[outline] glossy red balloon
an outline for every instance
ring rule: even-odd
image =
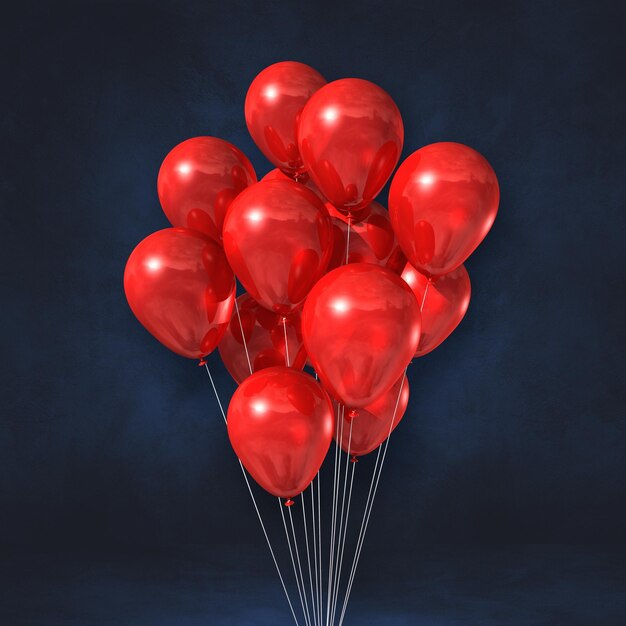
[[[235,391],[228,409],[228,434],[235,452],[247,470],[262,487],[275,496],[289,498],[296,496],[304,491],[316,475],[329,449],[333,434],[334,422],[332,403],[321,385],[308,374],[284,367],[272,367],[257,372],[247,378]]]
[[[371,452],[387,439],[391,431],[395,429],[402,419],[407,408],[409,397],[409,385],[408,380],[404,374],[394,385],[375,401],[367,406],[358,410],[353,418],[350,411],[346,409],[336,415],[342,415],[343,426],[340,422],[339,428],[341,447],[346,453],[356,456],[362,456]],[[335,409],[339,411],[339,406],[335,404]]]
[[[449,273],[464,262],[482,241],[491,227],[497,214],[499,199],[499,188],[496,176],[490,165],[482,155],[463,144],[445,142],[432,144],[419,149],[404,161],[393,178],[389,196],[389,209],[392,223],[399,242],[410,263],[427,276],[437,276]]]
[[[311,291],[305,303],[302,315],[302,329],[306,351],[325,388],[338,400],[349,408],[365,407],[385,393],[401,375],[413,357],[419,343],[420,329],[419,304],[409,286],[391,270],[371,264],[358,263],[343,266],[334,270],[322,278]]]
[[[163,162],[159,172],[157,185],[159,198],[164,212],[173,226],[193,229],[204,233],[216,241],[221,242],[223,221],[230,203],[243,189],[256,181],[256,175],[250,162],[240,150],[226,141],[213,137],[196,137],[182,142],[172,149]]]
[[[220,357],[231,375],[239,384],[250,375],[250,365],[255,372],[268,367],[287,365],[285,345],[285,330],[281,316],[261,306],[246,293],[237,299],[239,315],[234,311],[226,332],[219,345]],[[307,358],[304,348],[300,324],[300,313],[297,309],[285,320],[287,336],[289,366],[302,371]]]
[[[221,248],[199,232],[185,229],[169,228],[152,234],[138,244],[128,259],[124,275],[124,288],[128,302],[134,314],[146,329],[168,348],[180,355],[190,358],[201,358],[214,350],[225,332],[230,319],[235,297],[235,282],[233,273]]]
[[[340,213],[329,204],[326,207],[330,214],[333,226],[333,253],[328,267],[329,271],[346,263],[346,252],[348,241],[348,227],[350,231],[348,257],[348,263],[371,263],[385,267],[400,274],[406,264],[406,259],[397,242],[387,211],[377,202],[372,202],[369,206],[369,216],[361,222],[354,222]]]
[[[419,302],[423,303],[422,310],[422,324],[420,341],[415,356],[423,356],[436,348],[449,336],[462,320],[469,306],[471,291],[470,278],[463,264],[448,274],[431,279],[429,285],[429,279],[407,263],[403,272],[402,277],[412,289]]]
[[[250,134],[258,147],[271,162],[292,177],[303,172],[304,168],[297,144],[297,127],[300,115],[309,98],[321,87],[327,83],[324,77],[311,67],[300,62],[286,61],[271,65],[258,74],[250,86],[245,101],[245,119]]]
[[[332,251],[332,230],[329,216],[324,206],[317,196],[303,185],[292,181],[271,180],[259,182],[242,192],[232,203],[224,224],[224,249],[232,268],[247,291],[255,300],[267,308],[285,316],[301,304],[311,288],[326,270]]]
[[[341,79],[328,84],[315,93],[306,105],[301,115],[298,133],[298,143],[307,171],[316,185],[330,202],[342,212],[348,213],[366,206],[378,195],[398,162],[403,147],[404,129],[400,112],[391,97],[382,89],[371,82],[359,79]]]

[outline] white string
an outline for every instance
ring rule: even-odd
[[[353,577],[354,563],[359,546],[361,542],[366,519],[366,515],[370,505],[371,500],[371,496],[373,489],[381,455],[382,449],[382,444],[378,447],[376,459],[365,504],[363,516],[359,532],[355,549],[355,554],[349,577],[349,584]]]
[[[314,603],[315,609],[314,614],[316,617],[316,624],[321,625],[321,614],[319,608],[319,591],[318,562],[317,557],[318,553],[317,546],[317,530],[316,515],[314,491],[315,491],[315,477],[310,485],[311,503],[312,531],[314,559],[313,557],[314,564],[315,586],[315,598]]]
[[[328,603],[329,611],[328,616],[332,611],[332,605],[334,596],[339,544],[339,537],[337,534],[337,523],[339,519],[339,494],[341,482],[341,471],[342,467],[341,458],[341,448],[340,443],[343,439],[345,409],[345,405],[341,405],[340,410],[341,414],[340,421],[341,426],[339,436],[336,441],[336,450],[338,455],[337,468],[337,484],[334,502],[334,509],[335,513],[332,532],[332,565],[330,570]],[[343,505],[342,503],[341,514],[343,519]],[[339,529],[341,533],[341,530],[342,521],[339,525]],[[344,485],[344,499],[345,497],[345,483]]]
[[[295,553],[302,585],[302,593],[306,610],[307,623],[311,626],[311,620],[305,588],[305,586],[298,546],[297,537],[295,530],[291,508],[291,505],[288,510],[293,537]]]
[[[351,228],[351,216],[348,216],[348,225],[347,234],[346,251],[345,262],[346,266],[348,264],[349,254],[350,236]]]
[[[305,539],[307,558],[311,600],[311,610],[313,617],[313,623],[317,626],[317,619],[315,607],[315,601],[313,579],[310,555],[310,551],[308,533],[306,518],[305,501],[304,493],[301,494],[303,520]]]
[[[278,498],[278,502],[280,510],[290,555],[295,579],[298,593],[306,626],[310,626],[307,614],[303,600],[303,597],[297,572],[296,565],[292,549],[286,521],[283,509],[283,505],[280,498]]]
[[[338,625],[341,626],[345,617],[345,614],[356,572],[369,522],[383,467],[391,435],[393,428],[398,407],[406,377],[406,368],[405,370],[402,379],[391,422],[387,439],[386,440],[383,454],[371,499],[369,510],[361,539],[360,547],[355,552],[355,559],[353,566],[351,577],[346,593],[342,610],[342,614]]]
[[[321,616],[323,604],[323,590],[322,557],[322,526],[321,517],[322,519],[321,510],[321,475],[318,471],[317,482],[318,480],[317,492],[318,508],[317,506],[318,516],[318,539],[319,567],[319,606],[320,624],[321,622]]]
[[[243,465],[238,458],[239,465],[247,487],[264,535],[273,561],[275,566],[296,626],[300,626],[292,604],[281,572],[277,561],[267,532],[259,509],[250,484],[247,474]],[[205,361],[205,367],[212,387],[221,413],[225,424],[227,424],[227,419],[211,373],[207,363]]]
[[[282,319],[284,332],[285,347],[286,363],[287,367],[290,367],[290,363],[289,350],[287,335],[286,322],[286,318],[284,315]]]
[[[237,315],[239,323],[240,330],[245,351],[247,361],[249,368],[250,374],[254,373],[253,372],[249,354],[247,344],[241,319],[238,305],[236,297],[235,299],[235,308]]]
[[[337,592],[337,584],[339,573],[339,553],[341,544],[344,521],[347,488],[348,468],[350,458],[349,453],[346,457],[345,475],[344,478],[342,499],[340,512],[339,531],[337,539],[337,557],[334,562],[333,583],[333,591],[331,601],[331,623],[333,623],[332,616],[334,608],[335,599]],[[343,430],[345,419],[345,406],[343,407],[342,422],[342,433],[338,443],[340,445],[343,441]],[[350,438],[351,435],[353,420],[350,423]],[[341,454],[342,450],[340,446],[339,452],[341,463]]]
[[[341,537],[341,524],[340,527],[340,539],[341,547],[338,571],[338,576],[335,591],[331,616],[331,623],[334,623],[340,586],[347,531],[350,508],[352,493],[354,474],[356,463],[352,463],[352,467],[349,492],[346,511],[346,516],[343,531],[343,540]],[[346,479],[348,472],[348,464],[350,461],[350,454],[353,423],[355,418],[351,418],[349,435],[348,448],[346,456]],[[345,490],[345,482],[344,484],[344,492]]]
[[[339,447],[337,443],[339,439],[339,424],[341,420],[340,414],[342,406],[338,406],[336,423],[335,452],[335,458],[333,480],[333,496],[331,508],[331,519],[330,538],[329,557],[328,584],[326,608],[326,623],[329,624],[330,612],[331,589],[332,579],[331,574],[333,563],[334,541],[334,534],[336,510],[337,489],[338,477],[337,473],[338,461],[338,451]]]
[[[427,293],[433,279],[429,279],[426,285],[420,307],[420,313],[422,312],[425,302]]]

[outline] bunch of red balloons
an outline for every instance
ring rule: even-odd
[[[351,423],[338,442],[349,454],[364,455],[382,443],[405,412],[409,391],[404,372],[412,359],[431,352],[456,328],[466,312],[470,297],[470,280],[463,263],[487,234],[496,216],[500,193],[496,176],[488,161],[469,146],[447,142],[428,145],[411,154],[394,173],[389,194],[389,212],[374,200],[399,164],[405,132],[399,109],[384,89],[363,79],[341,79],[328,83],[316,70],[300,62],[280,62],[265,69],[253,80],[245,99],[245,118],[251,137],[276,168],[259,181],[249,160],[238,148],[216,137],[196,137],[180,143],[165,158],[158,174],[158,196],[172,226],[148,236],[131,253],[123,278],[127,299],[136,317],[161,343],[182,356],[201,360],[217,347],[229,372],[239,384],[228,409],[228,432],[235,451],[251,475],[273,495],[289,498],[302,492],[318,472],[336,432],[336,418]],[[236,276],[247,292],[236,299]],[[320,380],[302,371],[308,361]]]

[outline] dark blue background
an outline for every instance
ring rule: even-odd
[[[2,286],[0,469],[0,527],[7,574],[3,587],[8,624],[287,624],[287,614],[206,378],[199,368],[162,348],[137,324],[125,302],[121,281],[126,258],[138,240],[167,224],[156,195],[156,175],[162,158],[179,140],[202,133],[226,138],[250,156],[260,176],[270,169],[246,132],[242,109],[247,86],[259,70],[277,60],[296,59],[313,65],[329,79],[353,75],[381,84],[399,104],[406,127],[405,156],[424,144],[445,139],[467,143],[482,152],[497,170],[502,192],[500,211],[490,235],[468,262],[474,292],[467,317],[446,344],[411,367],[411,406],[392,443],[364,555],[361,588],[355,587],[355,616],[361,624],[617,624],[626,621],[624,546],[626,522],[625,293],[624,18],[619,2],[419,2],[301,3],[205,2],[83,2],[28,3],[3,14],[0,39],[1,89],[0,181],[3,235],[0,251]],[[225,399],[235,387],[215,355],[209,360]]]

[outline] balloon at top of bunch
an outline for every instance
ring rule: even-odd
[[[310,98],[301,115],[298,130],[298,145],[307,171],[315,184],[329,201],[342,213],[351,214],[368,205],[380,192],[397,164],[403,147],[404,129],[400,111],[391,97],[381,87],[363,79],[347,78],[329,83],[320,89]]]
[[[238,148],[226,141],[215,137],[203,136],[185,140],[173,148],[165,158],[159,171],[157,183],[158,193],[163,210],[171,224],[176,227],[189,228],[203,233],[215,241],[221,243],[224,218],[232,200],[246,187],[256,182],[257,178],[252,165],[246,156]]]
[[[305,64],[292,61],[286,61],[273,64],[259,73],[252,82],[248,90],[245,101],[245,118],[248,129],[255,143],[267,158],[289,176],[294,179],[303,175],[305,169],[297,146],[297,127],[300,115],[309,98],[321,87],[326,84],[325,78],[313,68]]]

